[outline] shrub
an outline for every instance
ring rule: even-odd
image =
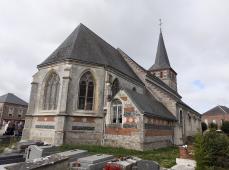
[[[194,157],[196,161],[196,166],[197,164],[196,170],[200,170],[204,169],[206,162],[206,155],[207,155],[204,150],[203,143],[203,138],[201,134],[199,133],[195,136],[194,151]]]
[[[216,123],[211,122],[209,125],[209,129],[212,130],[217,130],[218,126]]]
[[[197,170],[207,169],[210,167],[216,167],[229,168],[229,139],[225,134],[219,133],[215,131],[209,131],[203,136],[200,134],[196,135],[194,147],[194,156],[197,163]]]
[[[201,122],[202,133],[203,132],[206,130],[207,130],[207,124],[205,122]]]
[[[221,127],[221,130],[228,135],[229,135],[229,121],[224,121]]]

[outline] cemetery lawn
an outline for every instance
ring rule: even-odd
[[[79,149],[88,150],[89,153],[94,154],[111,154],[117,157],[131,156],[135,156],[146,160],[152,160],[158,162],[161,166],[166,168],[170,168],[176,164],[176,158],[178,158],[179,154],[178,148],[176,147],[169,147],[163,148],[147,151],[139,151],[121,148],[115,148],[102,146],[88,145],[69,145],[65,144],[60,147],[60,150],[63,151],[74,149]]]
[[[1,142],[0,145],[0,152],[1,154],[4,150],[4,149],[8,147],[9,148],[15,145],[16,145],[17,142],[20,141],[20,138],[14,137],[12,137],[8,140],[10,141]]]

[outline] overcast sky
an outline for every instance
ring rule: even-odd
[[[216,105],[226,105],[229,107],[229,6],[229,0],[137,0],[69,0],[65,1],[53,0],[0,0],[0,95],[10,92],[15,94],[28,102],[32,75],[37,71],[36,66],[49,56],[55,49],[75,28],[80,23],[82,23],[91,29],[114,47],[119,47],[141,65],[147,69],[154,63],[159,33],[158,19],[161,18],[163,23],[162,28],[164,38],[171,65],[178,74],[178,89],[185,102],[201,113],[206,111]]]

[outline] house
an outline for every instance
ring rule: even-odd
[[[7,93],[7,94],[0,96],[0,124],[2,125],[5,120],[5,122],[10,121],[24,121],[25,119],[25,115],[27,111],[28,105],[29,104],[15,95],[11,93]]]
[[[210,123],[214,123],[218,125],[218,127],[221,127],[224,120],[225,121],[229,121],[229,108],[225,106],[219,105],[211,109],[204,113],[203,112],[202,118],[202,122],[205,122],[208,126]]]
[[[147,70],[142,67],[121,50],[113,47],[84,25],[80,24],[54,52],[44,61],[38,65],[38,71],[33,77],[29,106],[26,118],[25,126],[22,139],[38,139],[54,145],[60,145],[64,143],[105,145],[128,148],[139,150],[144,150],[168,146],[173,144],[178,145],[183,144],[187,137],[193,135],[200,129],[201,115],[182,101],[181,96],[177,90],[177,74],[170,64],[163,38],[162,32],[160,32],[158,45],[155,62],[151,68]]]

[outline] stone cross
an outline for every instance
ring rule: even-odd
[[[160,31],[161,31],[161,27],[163,23],[162,22],[161,17],[159,20]]]

